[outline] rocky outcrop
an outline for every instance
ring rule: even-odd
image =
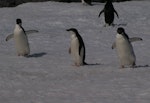
[[[64,2],[79,2],[82,0],[0,0],[0,7],[14,7],[20,4],[30,2],[38,2],[51,1]],[[107,0],[91,0],[94,2],[104,2]],[[112,0],[116,2],[125,1],[130,1],[128,0]]]

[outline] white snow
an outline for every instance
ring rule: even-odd
[[[116,18],[114,22],[117,26],[113,27],[104,27],[104,18],[102,14],[100,18],[98,18],[99,12],[103,9],[104,3],[93,3],[95,6],[84,6],[80,3],[64,3],[52,2],[32,3],[28,3],[12,8],[0,8],[0,32],[1,30],[0,37],[0,102],[3,103],[150,103],[150,67],[145,67],[145,65],[150,65],[150,11],[150,1],[131,1],[129,2],[114,3],[114,6],[119,15],[119,19]],[[138,68],[133,69],[131,68],[119,69],[119,65],[116,50],[112,50],[111,47],[116,35],[116,29],[121,26],[125,29],[127,34],[131,37],[135,36],[143,38],[143,41],[133,43],[134,50],[136,55]],[[28,58],[17,56],[13,38],[6,43],[5,38],[12,33],[15,26],[15,18],[21,18],[23,22],[23,26],[26,30],[35,29],[39,30],[39,33],[29,35],[29,40],[31,52],[31,56]],[[92,65],[78,67],[72,66],[73,62],[71,57],[68,52],[70,44],[70,34],[65,30],[72,27],[77,28],[85,43],[86,51],[86,62]]]

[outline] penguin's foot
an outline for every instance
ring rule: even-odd
[[[134,62],[132,66],[129,66],[134,69],[135,68],[137,67],[135,63]]]
[[[135,63],[134,63],[131,65],[126,67],[132,68],[133,68],[133,69],[137,67]],[[121,64],[120,69],[126,68],[124,65],[122,65]]]
[[[18,56],[22,56],[26,57],[30,54],[26,53],[24,54],[20,53],[19,52]]]
[[[133,65],[135,66],[131,66],[130,68],[134,68],[133,69],[137,67],[138,66]]]
[[[74,66],[79,67],[83,65],[84,64],[76,63],[72,66]]]
[[[22,56],[27,57],[29,56],[29,54],[25,54]]]
[[[105,24],[104,27],[107,27],[109,25]]]
[[[71,65],[73,66],[77,66],[76,63],[74,64]]]
[[[75,63],[76,64],[74,65],[78,67],[82,65],[78,63]]]
[[[24,56],[22,54],[18,54],[18,56]]]
[[[111,26],[114,27],[116,25],[112,23]]]
[[[125,68],[124,64],[123,66],[122,64],[120,68],[121,69]]]
[[[105,27],[109,27],[110,26],[114,27],[115,25],[113,23],[109,24],[107,23],[103,26]]]
[[[80,65],[73,64],[72,66],[79,67]]]

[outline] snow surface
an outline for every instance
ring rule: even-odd
[[[145,65],[150,65],[150,26],[150,1],[133,1],[131,2],[114,3],[115,9],[117,10],[120,17],[119,19],[116,18],[114,22],[116,27],[104,27],[104,19],[103,14],[99,19],[98,16],[99,12],[103,9],[104,3],[93,3],[93,6],[84,6],[80,3],[62,3],[54,2],[32,3],[27,3],[14,8],[0,8],[0,29],[1,33],[0,38],[0,85],[0,103],[150,103],[150,66],[146,67]],[[129,37],[137,36],[143,38],[143,41],[133,43],[133,45],[137,59],[137,63],[138,68],[133,69],[131,68],[119,69],[119,65],[116,50],[112,50],[111,47],[116,35],[116,29],[121,26],[124,27]],[[14,46],[14,40],[5,41],[6,36],[12,33],[15,26],[15,18],[22,18],[24,30],[35,29],[39,30],[39,33],[33,34],[28,36],[31,50],[31,54],[29,58],[21,57],[17,56]],[[70,34],[65,30],[72,27],[77,28],[85,43],[86,49],[86,62],[90,64],[90,65],[78,67],[72,66],[73,62],[71,57],[68,52],[70,44]]]

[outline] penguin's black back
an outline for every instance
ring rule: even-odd
[[[110,25],[112,23],[114,19],[114,8],[111,0],[108,0],[105,5],[104,9],[105,21],[107,23]]]
[[[84,49],[83,56],[83,63],[86,64],[85,61],[85,56],[86,50],[85,52],[85,47],[82,37],[79,35],[77,35],[77,37],[79,41],[79,56],[81,52],[82,47]]]

